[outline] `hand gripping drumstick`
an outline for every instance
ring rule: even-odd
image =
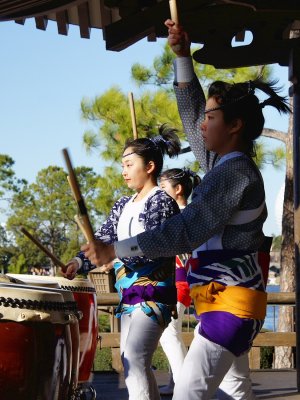
[[[136,117],[134,105],[133,93],[131,92],[129,92],[128,95],[130,108],[132,124],[133,132],[133,138],[136,139],[138,138],[138,135],[136,123]]]
[[[178,11],[177,8],[176,0],[169,0],[169,5],[170,9],[171,19],[177,25],[179,25]],[[177,51],[179,51],[182,45],[178,44],[174,46],[174,50]]]
[[[80,188],[77,181],[67,149],[63,149],[63,153],[68,171],[69,175],[68,177],[68,181],[71,187],[72,192],[78,207],[80,218],[80,223],[79,227],[82,231],[87,241],[90,242],[94,240],[94,235],[93,230],[88,214],[85,204],[84,199],[81,194]]]
[[[53,261],[55,265],[61,267],[61,268],[65,268],[65,264],[61,261],[52,253],[40,242],[35,238],[23,227],[22,228],[21,226],[20,231],[24,234],[38,247]]]

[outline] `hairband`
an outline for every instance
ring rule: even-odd
[[[219,106],[205,110],[204,113],[205,114],[209,112],[210,112],[224,108],[226,106],[231,105],[237,102],[246,97],[255,93],[255,88],[252,81],[250,80],[247,82],[248,86],[247,93],[237,98],[232,99],[232,100],[225,103],[219,105]]]
[[[166,180],[179,179],[184,178],[185,174],[187,177],[191,177],[195,178],[197,175],[197,174],[188,168],[184,167],[182,170],[175,174],[171,176],[167,177],[164,177],[163,175],[163,179]]]

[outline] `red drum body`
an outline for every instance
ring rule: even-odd
[[[59,283],[54,278],[46,276],[40,276],[24,274],[8,274],[9,277],[17,279],[27,285],[31,288],[38,287],[42,290],[55,292],[60,294],[63,298],[65,303],[65,307],[71,314],[71,322],[69,326],[71,341],[71,346],[68,350],[68,359],[70,362],[70,372],[69,379],[65,382],[65,386],[68,387],[68,396],[71,398],[77,387],[78,381],[79,354],[80,344],[79,321],[81,314],[78,309],[77,303],[72,292],[60,288]]]
[[[53,281],[63,290],[72,292],[74,298],[77,303],[78,309],[82,314],[82,317],[79,322],[79,345],[80,349],[78,379],[79,382],[85,382],[89,381],[96,351],[98,331],[97,300],[95,286],[87,279],[78,278],[71,280],[61,277],[28,275],[24,274],[7,274],[8,276],[19,279],[27,283],[36,285],[46,283],[53,284]]]
[[[61,288],[72,291],[75,300],[78,306],[78,310],[82,312],[83,316],[79,322],[80,340],[79,374],[78,379],[79,382],[85,382],[89,381],[92,368],[95,356],[97,343],[98,333],[97,299],[94,285],[88,279],[76,279],[70,280],[58,277],[53,277],[59,284]]]
[[[69,388],[66,383],[70,383],[71,368],[70,361],[71,338],[70,325],[71,314],[66,309],[64,299],[61,294],[36,288],[27,288],[14,284],[0,284],[0,400],[67,400]]]

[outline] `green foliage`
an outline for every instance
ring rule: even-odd
[[[158,347],[154,353],[152,361],[152,365],[158,370],[164,371],[168,371],[169,369],[169,364],[166,356],[161,347]]]
[[[272,246],[272,250],[275,251],[279,251],[281,250],[282,242],[282,235],[277,235],[279,236],[273,236]]]
[[[97,348],[94,361],[93,368],[96,371],[113,371],[112,364],[112,356],[111,349],[109,348],[103,348],[100,350]]]
[[[272,369],[273,360],[274,354],[274,347],[261,347],[260,352],[260,368],[263,369]]]
[[[110,316],[108,315],[100,315],[99,318],[99,331],[102,332],[109,332],[111,331],[110,322]]]
[[[8,268],[8,272],[18,274],[23,273],[27,273],[28,271],[28,267],[27,269],[25,255],[21,253],[21,254],[14,256],[11,259],[10,265]]]
[[[20,192],[15,194],[12,199],[10,215],[7,221],[7,227],[12,233],[16,245],[14,255],[10,260],[8,269],[13,270],[31,266],[36,267],[49,265],[49,258],[41,251],[26,237],[19,231],[22,225],[53,253],[65,263],[78,252],[83,239],[74,220],[74,216],[77,212],[76,204],[72,196],[68,182],[66,172],[61,168],[54,165],[40,171],[34,183],[25,186]],[[97,175],[89,168],[81,167],[75,168],[75,172],[88,208],[91,212],[90,215],[94,220],[99,214],[95,207],[95,198],[100,194],[96,187]],[[25,258],[24,265],[20,264],[23,259],[21,256]]]
[[[13,256],[15,252],[15,249],[8,237],[7,231],[0,225],[0,266],[1,264],[0,272],[3,273],[7,272],[10,261]]]
[[[10,156],[2,154],[0,154],[0,197],[2,197],[6,191],[18,192],[23,185],[26,184],[26,181],[22,179],[17,179],[13,170],[14,161]]]

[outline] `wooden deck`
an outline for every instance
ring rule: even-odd
[[[252,371],[251,375],[253,383],[253,388],[258,399],[295,400],[300,400],[300,393],[297,392],[296,383],[296,372],[293,370],[260,370],[258,371]],[[124,377],[122,373],[116,373],[94,372],[93,377],[92,384],[96,390],[97,394],[97,400],[128,400],[127,390],[124,381]],[[168,372],[155,371],[156,378],[159,386],[166,384],[168,380]],[[161,400],[171,400],[172,396],[162,396]]]

